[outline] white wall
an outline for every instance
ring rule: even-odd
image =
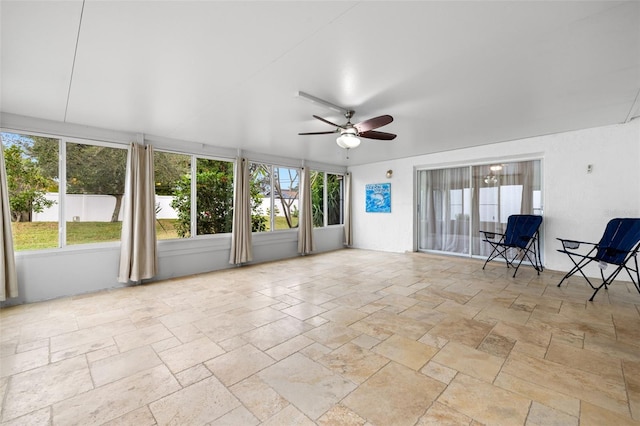
[[[640,217],[640,119],[629,123],[538,137],[360,166],[349,167],[352,175],[354,247],[393,252],[413,251],[415,234],[414,215],[415,169],[449,167],[458,165],[481,164],[510,160],[541,158],[543,163],[543,195],[544,217],[542,243],[545,266],[553,270],[568,271],[571,265],[566,256],[556,251],[559,246],[558,237],[598,242],[607,223],[613,217]],[[365,213],[364,192],[366,183],[392,182],[392,210],[391,214]],[[388,169],[393,169],[393,177],[389,180],[384,175]],[[594,165],[592,173],[587,173],[588,164]]]
[[[120,243],[108,243],[97,245],[78,245],[61,249],[46,250],[30,252],[20,252],[16,254],[16,264],[19,281],[19,297],[0,302],[0,306],[28,303],[126,286],[117,282],[120,248]],[[158,241],[159,271],[153,281],[184,276],[235,267],[229,263],[230,247],[230,234],[183,240]],[[297,252],[297,230],[284,230],[282,231],[254,234],[253,239],[254,263],[258,263],[299,256]],[[343,226],[336,226],[313,230],[317,253],[343,248]]]

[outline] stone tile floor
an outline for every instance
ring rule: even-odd
[[[561,273],[546,270],[538,277],[532,268],[522,267],[514,279],[504,265],[493,261],[482,271],[482,261],[415,253],[397,254],[351,249],[210,273],[139,286],[1,309],[0,392],[2,425],[200,425],[306,425],[623,425],[640,424],[640,296],[631,285],[616,281],[609,291],[600,291],[594,303],[586,302],[591,293],[585,281],[577,278],[557,289]]]

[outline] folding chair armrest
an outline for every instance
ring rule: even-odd
[[[500,238],[504,237],[505,234],[497,232],[487,231],[480,230],[479,232],[483,234],[484,234],[485,239],[490,238],[488,239],[493,239],[497,236],[501,237]]]
[[[557,240],[561,241],[564,249],[577,249],[582,244],[586,244],[592,246],[597,246],[597,243],[588,242],[584,241],[556,238]]]

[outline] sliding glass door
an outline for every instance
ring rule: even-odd
[[[417,175],[418,187],[418,250],[424,250],[483,256],[489,255],[487,245],[482,243],[479,230],[503,232],[509,216],[513,214],[542,214],[541,177],[541,160],[526,161],[431,170],[419,170]]]
[[[469,220],[471,213],[470,169],[466,167],[458,168],[418,171],[419,193],[418,211],[419,219],[419,249],[441,251],[457,253],[469,253]]]

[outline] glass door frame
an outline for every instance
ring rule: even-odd
[[[506,157],[490,160],[485,159],[480,162],[453,163],[432,165],[428,166],[414,166],[414,207],[413,212],[414,220],[413,251],[420,252],[441,254],[482,259],[486,259],[486,255],[475,254],[473,251],[473,217],[470,217],[470,224],[468,232],[468,237],[470,242],[468,252],[466,253],[428,249],[420,247],[422,227],[423,228],[422,211],[425,207],[422,204],[423,196],[422,192],[421,173],[427,171],[469,167],[469,187],[473,188],[473,168],[479,166],[490,166],[496,164],[504,164],[534,161],[539,161],[539,179],[534,187],[539,184],[540,197],[539,202],[539,206],[534,205],[533,214],[544,216],[544,158],[540,155],[534,156],[512,157]],[[544,265],[544,223],[540,230],[539,238],[541,259]],[[473,189],[471,193],[471,201],[472,205],[476,202]],[[471,215],[475,214],[472,207]],[[500,205],[498,205],[498,211],[500,211]]]

